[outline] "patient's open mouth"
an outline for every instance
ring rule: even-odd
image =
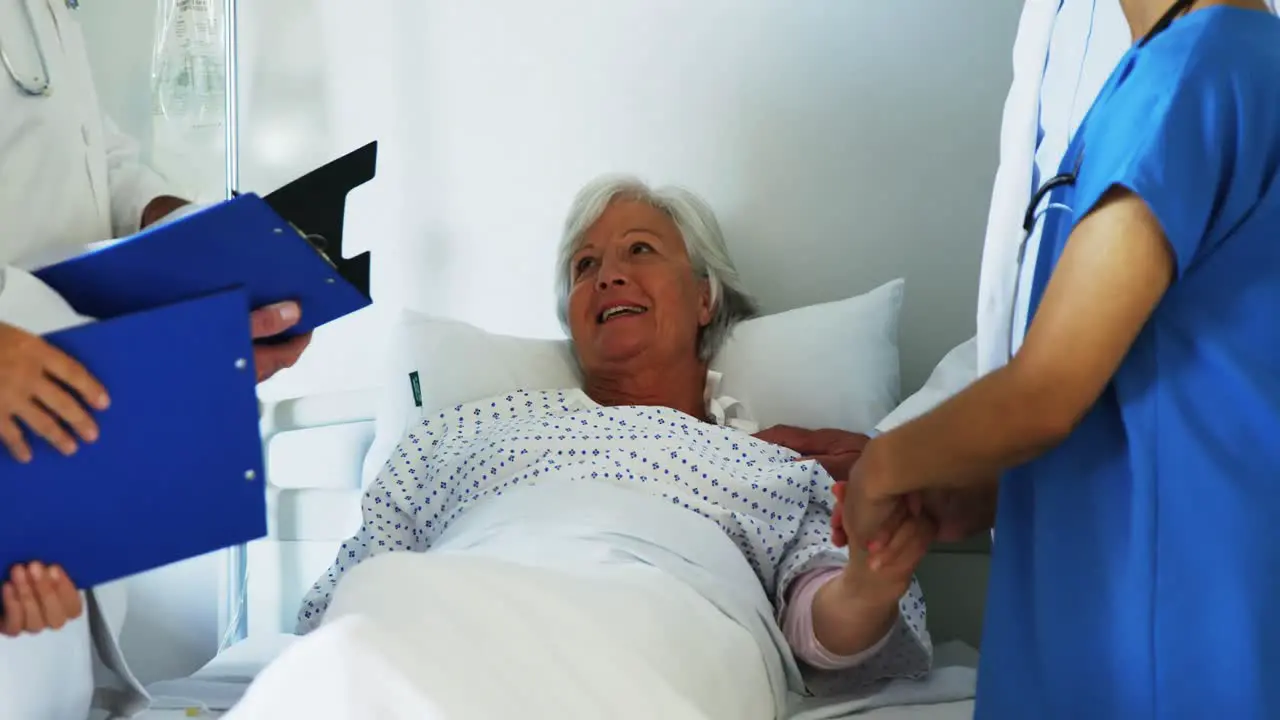
[[[629,315],[637,315],[647,312],[647,308],[633,305],[621,305],[608,308],[599,314],[597,319],[600,324],[604,323],[611,319],[622,316]]]

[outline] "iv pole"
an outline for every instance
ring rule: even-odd
[[[238,133],[238,33],[237,0],[223,0],[223,33],[225,62],[224,117],[226,175],[225,196],[228,200],[235,195],[240,183]],[[220,651],[244,639],[247,635],[247,599],[248,545],[242,544],[230,548],[227,553],[226,586],[220,624],[227,629],[219,647]]]

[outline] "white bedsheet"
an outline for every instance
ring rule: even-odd
[[[853,694],[846,698],[813,699],[798,706],[786,689],[804,685],[773,619],[774,609],[739,551],[713,524],[646,495],[590,483],[552,483],[525,490],[511,489],[457,522],[431,553],[393,552],[367,559],[348,572],[333,599],[323,627],[284,651],[255,681],[227,720],[262,720],[324,712],[334,720],[360,720],[369,717],[457,720],[496,717],[544,718],[602,717],[681,720],[771,720],[780,716],[824,720],[878,707],[971,699],[976,681],[972,668],[944,667],[927,682],[897,681],[876,692],[861,674],[825,677]],[[253,668],[200,672],[186,688],[153,686],[155,696],[209,695],[239,689]],[[230,706],[231,696],[214,706]]]
[[[207,719],[217,718],[242,696],[254,678],[286,649],[299,639],[293,635],[270,635],[253,637],[230,648],[189,678],[156,683],[149,688],[154,696],[167,696],[166,702],[185,697],[191,707],[205,706],[211,708],[210,712],[196,716]],[[887,707],[846,715],[851,720],[970,720],[973,712],[973,700]],[[977,652],[961,643],[949,643],[937,647],[935,659],[939,668],[971,668],[976,665]],[[136,717],[135,720],[177,720],[190,717],[183,709],[154,709]],[[312,720],[294,709],[279,716],[280,720]],[[316,720],[332,718],[329,713],[315,715]],[[927,690],[929,683],[924,683],[921,690]]]

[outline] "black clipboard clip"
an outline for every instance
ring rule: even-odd
[[[343,234],[346,200],[349,192],[375,178],[377,163],[377,140],[326,164],[266,195],[263,199],[273,210],[297,229],[343,278],[370,299],[371,253],[367,251],[350,259],[343,254]]]

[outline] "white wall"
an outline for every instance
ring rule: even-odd
[[[997,153],[1000,112],[1011,74],[1008,60],[1021,3],[1016,0],[637,0],[486,0],[410,3],[393,0],[253,0],[241,3],[242,189],[266,191],[373,138],[381,142],[379,178],[350,199],[347,234],[351,249],[374,248],[375,299],[464,319],[500,331],[531,335],[559,335],[552,307],[551,256],[564,210],[577,187],[599,172],[633,171],[655,181],[683,183],[706,197],[719,214],[744,277],[770,312],[860,292],[900,275],[909,280],[903,332],[904,391],[919,385],[942,353],[972,333],[979,252]],[[217,565],[207,558],[154,574],[134,596],[130,628],[180,645],[175,651],[138,643],[144,676],[176,675],[211,654],[217,643]],[[82,13],[104,104],[127,129],[149,137],[147,73],[155,0],[84,0]],[[304,362],[263,391],[273,397],[372,385],[385,313],[372,311],[321,330]],[[291,467],[306,468],[302,452]]]

